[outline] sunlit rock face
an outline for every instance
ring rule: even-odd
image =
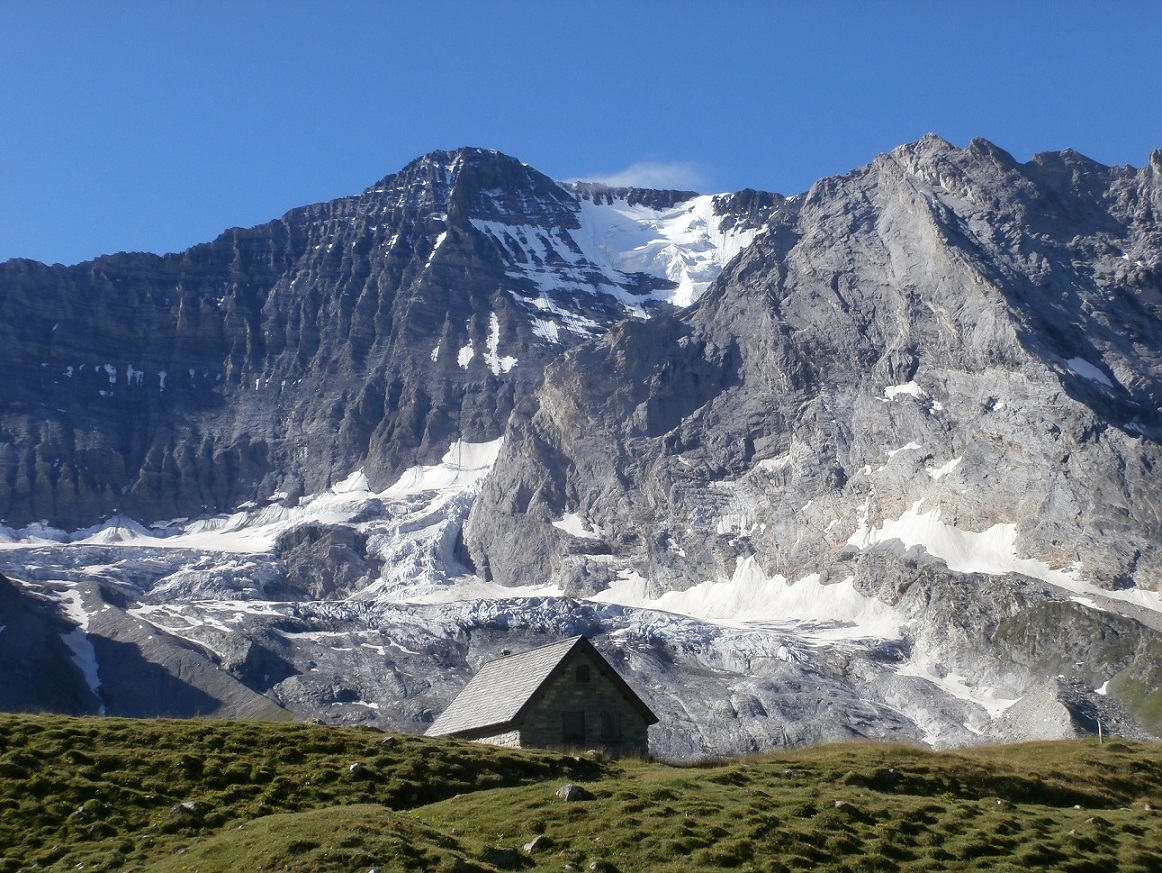
[[[1162,586],[1156,471],[1162,390],[1162,253],[1157,213],[1162,184],[1156,169],[1106,168],[1070,152],[1040,156],[1024,166],[982,140],[961,151],[931,136],[845,176],[818,182],[794,209],[782,210],[695,307],[645,323],[626,322],[552,364],[540,389],[513,415],[500,461],[473,510],[466,537],[477,567],[504,585],[544,573],[544,555],[551,556],[551,580],[585,588],[633,570],[659,592],[732,575],[740,558],[753,558],[768,575],[847,577],[852,554],[893,542],[900,549],[922,548],[957,571],[1015,572],[1063,584],[1080,579],[1108,588]],[[572,532],[558,521],[578,519]]]
[[[312,207],[173,256],[118,255],[70,268],[14,260],[0,267],[0,573],[0,653],[40,639],[44,657],[12,659],[4,706],[145,715],[302,716],[421,732],[486,659],[585,632],[661,718],[651,746],[662,757],[689,758],[856,737],[900,739],[942,746],[1093,731],[1162,736],[1156,689],[1162,686],[1162,577],[1157,476],[1162,400],[1162,152],[1143,169],[1103,167],[1067,150],[1022,163],[980,139],[962,150],[929,136],[792,198],[750,191],[718,196],[556,183],[510,157],[475,149],[430,154],[354,197]]]

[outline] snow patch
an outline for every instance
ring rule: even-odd
[[[913,380],[903,384],[885,387],[883,397],[880,398],[882,402],[889,402],[894,401],[900,395],[910,396],[918,398],[922,398],[927,397],[927,393]]]
[[[927,468],[926,471],[933,480],[938,480],[951,473],[956,469],[963,460],[963,456],[960,456],[937,468]]]
[[[739,560],[732,578],[707,581],[684,591],[669,591],[656,598],[650,597],[646,580],[635,574],[627,574],[608,589],[590,597],[593,601],[675,613],[706,621],[730,624],[775,623],[808,623],[820,627],[802,628],[803,633],[821,640],[876,638],[898,640],[904,620],[894,609],[875,598],[866,596],[855,589],[853,576],[832,584],[823,584],[816,573],[792,583],[780,575],[768,577],[753,556]]]
[[[339,482],[333,485],[331,489],[333,493],[338,494],[369,493],[371,490],[369,481],[362,469],[355,471]]]
[[[942,511],[939,507],[925,512],[921,510],[924,500],[919,499],[897,519],[885,519],[880,527],[869,527],[864,520],[847,543],[862,550],[883,542],[899,539],[906,548],[922,546],[932,555],[944,561],[955,572],[1000,575],[1011,572],[1019,573],[1055,583],[1066,580],[1072,584],[1077,582],[1065,572],[1051,569],[1045,563],[1032,559],[1024,559],[1016,557],[1016,524],[996,524],[981,532],[966,531],[941,521]]]
[[[1003,715],[1005,711],[1018,702],[1020,698],[1001,698],[994,689],[979,686],[967,678],[938,668],[925,657],[917,653],[911,659],[896,670],[897,675],[921,678],[935,685],[951,697],[969,702],[982,707],[987,711],[991,719],[996,719]]]
[[[403,473],[400,478],[382,494],[387,497],[399,497],[418,494],[426,491],[465,487],[476,482],[490,471],[499,453],[503,438],[484,443],[454,442],[442,458],[439,465],[413,467]]]
[[[542,300],[549,301],[554,293],[590,294],[601,292],[617,299],[631,316],[646,317],[644,303],[657,300],[684,307],[697,300],[726,264],[750,244],[761,230],[757,228],[724,227],[723,217],[715,213],[716,195],[702,195],[663,209],[598,196],[599,203],[583,195],[578,199],[579,228],[545,227],[472,219],[473,227],[492,238],[515,264],[509,273],[515,278],[532,282],[542,291]],[[645,298],[633,274],[644,274],[666,282]],[[589,333],[583,323],[565,323],[563,328],[582,334]],[[529,303],[527,294],[513,292],[516,299]],[[565,185],[575,195],[579,189]]]
[[[905,445],[893,450],[889,450],[887,454],[890,461],[893,458],[898,454],[905,451],[919,450],[921,447],[917,442],[910,442]]]
[[[509,372],[517,362],[517,358],[510,356],[500,356],[498,351],[500,329],[498,316],[493,312],[490,316],[490,323],[485,360],[494,375],[498,375]]]
[[[1093,364],[1082,358],[1076,357],[1068,360],[1066,364],[1073,373],[1089,380],[1098,382],[1108,387],[1113,387],[1113,383],[1103,371]]]
[[[559,330],[558,325],[553,322],[541,319],[533,319],[531,325],[533,334],[553,343],[560,344]]]
[[[954,572],[993,575],[1016,573],[1042,580],[1071,592],[1093,598],[1107,597],[1162,612],[1162,598],[1156,593],[1139,589],[1105,590],[1079,579],[1076,567],[1056,570],[1038,559],[1017,557],[1015,524],[999,523],[979,532],[961,529],[943,522],[941,508],[922,511],[923,499],[919,499],[897,519],[885,519],[879,527],[869,526],[866,499],[858,528],[848,540],[848,544],[862,550],[893,540],[901,542],[906,550],[921,545],[931,555],[943,561]]]
[[[438,235],[432,250],[425,264],[425,269],[430,267],[438,251],[444,242],[447,236],[447,231],[443,231]]]
[[[59,593],[57,600],[63,606],[67,617],[78,625],[74,630],[60,635],[63,642],[69,648],[72,660],[82,674],[88,687],[99,702],[98,715],[105,715],[105,707],[100,694],[100,680],[95,650],[87,634],[89,615],[82,602],[81,593],[75,587]]]
[[[561,519],[553,521],[552,525],[556,528],[575,537],[585,539],[599,539],[604,535],[599,525],[590,525],[587,520],[577,513],[570,512],[563,515]]]

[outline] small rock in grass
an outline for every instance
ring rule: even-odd
[[[534,854],[548,848],[551,841],[543,834],[535,837],[523,846],[523,850],[529,854]]]
[[[195,801],[186,801],[177,804],[171,808],[171,814],[177,816],[186,816],[191,815],[200,809],[200,805]]]
[[[592,800],[593,796],[589,791],[577,785],[571,783],[563,786],[556,791],[557,797],[568,802],[579,801]]]
[[[361,775],[365,770],[365,766],[358,762],[354,762],[349,767],[349,771],[351,774],[356,776]]]
[[[381,745],[386,746],[392,746],[396,744],[399,740],[394,736],[388,735],[383,738],[380,742]]]

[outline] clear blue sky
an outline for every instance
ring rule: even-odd
[[[1071,147],[1103,163],[1143,165],[1162,141],[1162,5],[1157,2],[985,2],[981,0],[806,2],[703,0],[372,2],[269,0],[119,1],[0,0],[0,260],[16,256],[69,263],[120,250],[174,251],[212,238],[227,227],[260,224],[296,206],[356,192],[431,149],[476,145],[500,149],[557,178],[613,176],[635,165],[638,179],[714,191],[754,187],[790,194],[806,190],[815,179],[863,165],[878,153],[933,131],[960,146],[982,135],[1024,160],[1041,151]]]

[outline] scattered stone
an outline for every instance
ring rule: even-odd
[[[543,834],[535,837],[523,846],[523,850],[528,854],[534,854],[538,852],[546,850],[551,845],[551,841]]]
[[[393,746],[398,743],[398,739],[394,736],[388,735],[383,738],[379,743],[383,746]]]
[[[358,776],[364,773],[366,768],[360,762],[354,762],[349,767],[349,771],[353,776]]]
[[[571,783],[563,786],[556,791],[556,796],[561,799],[567,802],[592,800],[595,796],[585,789],[577,785]]]
[[[191,815],[200,810],[201,805],[195,801],[186,801],[177,804],[171,808],[170,813],[175,816],[182,817]]]

